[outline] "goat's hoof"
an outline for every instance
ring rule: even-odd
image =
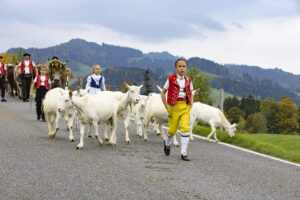
[[[219,140],[215,140],[217,144],[218,142],[219,144]]]
[[[90,135],[87,136],[90,138],[92,138],[92,136]]]
[[[83,147],[84,146],[78,145],[77,144],[77,149],[82,149]]]
[[[105,141],[109,141],[109,139],[108,138],[104,138]]]
[[[103,142],[99,142],[99,145],[102,146],[103,146]]]
[[[129,144],[130,144],[130,141],[128,140],[125,141]]]
[[[139,135],[140,138],[142,138],[142,135]]]
[[[144,139],[145,143],[148,139]]]
[[[178,144],[174,144],[174,147],[179,147],[181,145]]]
[[[70,142],[74,142],[74,138],[70,138],[70,140],[69,138]]]
[[[158,136],[162,134],[159,132],[156,133],[157,137]]]

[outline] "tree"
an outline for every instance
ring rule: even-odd
[[[224,101],[223,106],[225,112],[227,112],[230,108],[235,107],[240,107],[240,100],[235,96],[231,97],[227,97]]]
[[[258,113],[252,114],[249,115],[247,119],[246,126],[246,130],[250,133],[266,133],[267,131],[267,121],[263,113],[259,112]]]
[[[247,119],[248,115],[255,113],[259,111],[259,101],[254,99],[254,98],[250,93],[249,96],[246,98],[243,97],[241,101],[240,108],[245,112],[246,116]]]
[[[17,51],[16,60],[18,64],[23,58],[23,54],[26,52],[22,50],[24,49],[18,48]]]
[[[295,132],[299,127],[297,115],[296,105],[294,103],[289,97],[282,97],[279,104],[279,119],[278,128],[280,133],[284,133],[285,134]]]
[[[239,122],[237,128],[237,132],[242,133],[243,133],[245,128],[246,122],[246,121],[241,115],[239,118]]]
[[[270,98],[271,99],[263,100],[265,99],[260,100],[260,110],[264,115],[265,116],[267,121],[267,125],[268,133],[275,133],[275,134],[279,133],[278,125],[279,119],[279,108],[278,103],[275,102],[275,100]]]
[[[245,112],[240,109],[241,108],[235,107],[233,107],[229,109],[227,113],[226,111],[226,116],[228,120],[232,123],[239,123],[239,121],[241,117],[244,118],[245,118]]]
[[[144,74],[144,84],[145,90],[144,95],[145,95],[149,96],[147,95],[152,92],[151,87],[152,89],[152,86],[150,82],[150,80],[151,72],[149,68],[147,68]]]
[[[194,97],[194,101],[199,101],[203,103],[211,105],[213,101],[209,95],[210,94],[211,84],[210,77],[199,73],[201,72],[195,67],[194,67],[190,69],[189,69],[186,74],[192,81],[194,89],[199,89],[198,93],[199,94]]]
[[[297,109],[297,115],[299,127],[297,131],[299,134],[300,130],[300,106],[298,106]]]

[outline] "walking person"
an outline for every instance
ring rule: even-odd
[[[41,120],[40,119],[42,116],[42,121],[45,122],[45,116],[42,107],[42,102],[45,97],[46,93],[51,89],[51,84],[50,77],[46,75],[47,71],[47,70],[46,66],[41,66],[40,72],[41,74],[36,76],[33,82],[32,82],[30,90],[30,95],[32,99],[33,93],[33,89],[35,85],[36,91],[36,98],[35,96],[36,106],[37,120]]]
[[[28,53],[26,53],[22,56],[24,56],[24,60],[23,60],[18,64],[18,68],[21,68],[21,72],[22,88],[23,98],[23,102],[27,102],[29,101],[29,97],[30,87],[32,81],[35,64],[31,59],[30,61],[30,54]]]
[[[105,79],[104,77],[100,75],[101,68],[100,65],[94,65],[93,68],[93,74],[89,76],[88,75],[87,81],[86,88],[89,88],[88,93],[92,95],[96,95],[98,93],[102,91],[106,91],[105,83]]]
[[[193,102],[193,98],[191,92],[193,89],[192,81],[184,75],[187,70],[187,63],[185,59],[179,58],[175,63],[175,68],[176,74],[169,76],[167,80],[161,93],[161,97],[169,116],[169,126],[168,131],[164,145],[164,151],[165,155],[169,156],[170,154],[172,138],[176,133],[180,123],[181,139],[181,159],[185,161],[190,161],[187,154],[187,149],[189,141],[190,126],[189,125],[190,112]],[[168,91],[167,100],[165,96]]]
[[[2,62],[2,60],[3,56],[0,56],[0,79],[1,91],[1,95],[2,99],[1,100],[2,102],[6,102],[7,100],[5,98],[5,85],[7,81],[7,68],[6,64]]]

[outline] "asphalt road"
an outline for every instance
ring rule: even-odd
[[[76,146],[79,141],[79,130],[74,130],[75,142],[69,142],[65,124],[61,121],[61,129],[54,139],[49,138],[47,132],[47,124],[36,120],[35,112],[29,110],[29,103],[24,103],[16,99],[9,98],[7,103],[0,102],[0,200],[24,199],[28,200],[43,199],[131,199],[236,199],[240,200],[245,199],[281,199],[285,200],[300,199],[300,168],[221,145],[196,139],[189,146],[189,155],[193,161],[185,162],[180,160],[180,148],[172,148],[170,157],[166,157],[163,152],[163,146],[160,137],[150,132],[148,142],[145,142],[135,134],[135,124],[131,124],[130,136],[131,144],[125,143],[125,136],[123,124],[119,120],[117,132],[118,141],[115,147],[105,145],[100,147],[95,139],[85,138],[85,147],[81,150],[77,150]]]

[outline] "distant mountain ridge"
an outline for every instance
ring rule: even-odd
[[[104,71],[111,81],[107,80],[113,87],[117,87],[124,78],[130,78],[134,83],[141,84],[143,73],[148,67],[152,72],[153,78],[153,88],[155,88],[154,84],[158,83],[162,84],[166,77],[166,75],[174,72],[174,63],[178,56],[174,56],[166,51],[162,52],[156,52],[144,53],[140,50],[128,47],[122,47],[103,43],[100,45],[94,42],[90,42],[80,39],[73,39],[65,43],[47,48],[33,48],[25,49],[25,51],[30,53],[33,60],[37,63],[43,63],[54,56],[58,56],[61,61],[69,60],[68,65],[73,71],[75,76],[85,77],[92,72],[92,66],[95,64],[100,64]],[[272,97],[278,99],[283,96],[288,96],[292,98],[295,103],[300,104],[300,97],[295,93],[300,91],[300,75],[295,75],[291,73],[285,72],[279,69],[263,69],[259,67],[255,67],[244,65],[234,65],[230,64],[222,65],[206,59],[197,57],[194,57],[187,60],[189,67],[197,67],[200,71],[211,73],[219,76],[212,78],[212,86],[218,89],[223,88],[225,91],[238,96],[246,96],[250,93],[255,96],[259,96],[263,98],[268,98]],[[6,52],[13,54],[17,54],[17,48],[11,48]],[[126,70],[120,69],[126,67]]]
[[[300,75],[295,75],[291,73],[283,71],[283,70],[277,68],[273,69],[263,69],[257,66],[237,65],[231,64],[227,64],[224,66],[226,66],[231,74],[238,75],[248,74],[253,77],[257,77],[260,80],[266,79],[272,81],[273,83],[277,83],[285,88],[291,89],[293,91],[300,92]]]

